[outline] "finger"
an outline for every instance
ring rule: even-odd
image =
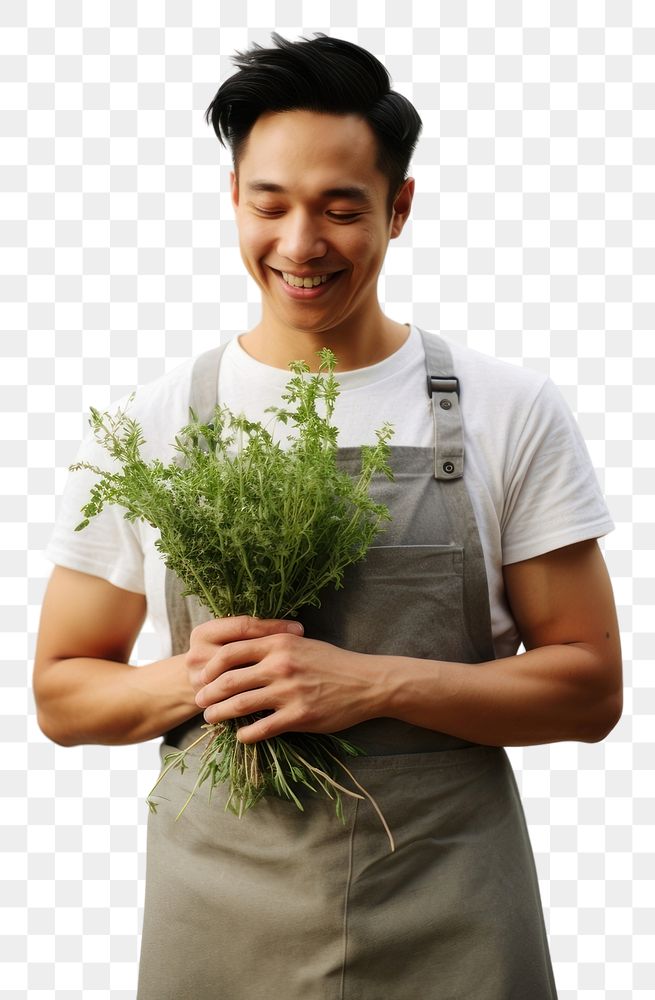
[[[223,674],[235,668],[242,668],[259,663],[271,652],[275,649],[279,641],[278,634],[251,639],[237,640],[220,647],[206,664],[200,675],[200,680],[206,684],[208,684]],[[235,679],[233,683],[238,683]],[[277,648],[281,648],[278,644]]]
[[[258,668],[259,664],[242,665],[239,669],[218,668],[221,671],[197,691],[195,698],[196,704],[202,708],[223,701],[238,694],[263,687],[267,679]]]
[[[214,724],[255,714],[259,712],[269,711],[274,708],[271,704],[269,691],[265,688],[248,691],[207,707],[204,713],[204,718],[207,723]]]
[[[206,683],[214,679],[225,669],[220,658],[220,652],[232,642],[246,642],[252,639],[279,634],[302,635],[303,626],[298,622],[286,620],[263,620],[242,616],[238,618],[217,619],[204,623],[193,630],[189,649],[186,655],[186,668],[197,673],[199,683]]]
[[[278,633],[257,638],[234,641],[218,648],[199,675],[199,681],[204,684],[209,684],[221,676],[227,675],[228,691],[230,683],[239,685],[239,681],[228,676],[238,668],[262,664],[266,661],[271,667],[274,662],[279,665],[283,661],[289,664],[293,661],[293,652],[299,636],[295,635]],[[273,660],[267,659],[272,653],[281,654]]]
[[[272,738],[286,732],[296,731],[292,720],[282,711],[276,711],[246,726],[240,727],[237,731],[237,738],[241,743],[249,744]]]
[[[207,642],[220,645],[230,642],[280,633],[290,633],[298,635],[303,634],[303,627],[299,622],[286,619],[261,619],[249,616],[237,616],[210,620],[196,627],[192,633],[192,644],[196,642],[201,643]]]

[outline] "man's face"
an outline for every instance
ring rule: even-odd
[[[406,180],[390,218],[387,207],[390,182],[376,167],[377,147],[374,135],[367,123],[357,115],[342,116],[304,111],[263,114],[254,124],[238,167],[238,181],[232,173],[232,195],[244,264],[262,291],[263,325],[272,332],[283,329],[317,333],[333,330],[344,333],[380,315],[376,283],[390,239],[400,234],[411,204],[413,179]]]

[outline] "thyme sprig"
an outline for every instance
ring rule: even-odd
[[[245,614],[261,618],[295,617],[304,606],[320,606],[320,595],[327,586],[341,588],[346,568],[362,559],[390,514],[385,505],[374,501],[368,492],[374,475],[393,478],[388,459],[392,427],[385,423],[376,433],[376,444],[362,447],[360,472],[354,477],[337,465],[337,429],[332,420],[339,389],[335,355],[327,348],[319,352],[319,371],[312,375],[305,361],[295,361],[279,407],[272,407],[273,430],[217,405],[207,422],[190,410],[190,422],[175,436],[175,458],[168,463],[143,458],[144,437],[140,424],[120,408],[114,415],[91,409],[90,423],[95,438],[114,461],[113,471],[83,461],[70,468],[91,470],[98,476],[76,530],[81,530],[110,503],[123,507],[128,521],[143,520],[160,532],[156,544],[166,564],[182,581],[184,595],[194,595],[216,618]],[[189,747],[168,756],[155,788],[172,766],[185,770],[187,753],[205,739],[193,792],[208,780],[211,789],[226,781],[230,786],[227,807],[240,816],[266,793],[288,798],[302,809],[299,786],[334,797],[338,816],[342,816],[341,792],[362,798],[336,781],[343,756],[354,756],[362,751],[335,735],[292,733],[248,745],[238,742],[236,730],[258,716],[201,727],[207,731]],[[286,446],[275,437],[287,427]],[[151,791],[147,803],[156,810]]]

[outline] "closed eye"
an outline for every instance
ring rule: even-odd
[[[329,210],[326,213],[332,220],[342,222],[348,222],[353,221],[363,214],[362,212],[340,212]],[[269,209],[259,206],[253,205],[254,210],[259,214],[265,217],[275,217],[283,213],[283,209]]]
[[[327,214],[335,220],[342,221],[352,221],[357,218],[362,214],[361,212],[341,213],[340,212],[328,211]]]

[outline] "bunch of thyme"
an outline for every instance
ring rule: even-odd
[[[377,444],[361,447],[361,472],[355,478],[337,466],[337,429],[331,421],[340,386],[333,374],[337,359],[327,347],[320,352],[319,372],[311,376],[304,361],[291,362],[292,375],[281,398],[286,406],[271,408],[276,424],[290,428],[286,448],[262,425],[217,405],[207,423],[194,414],[175,439],[176,458],[167,464],[158,459],[146,461],[140,453],[145,442],[140,425],[122,409],[113,415],[92,409],[90,422],[95,438],[114,460],[114,472],[83,462],[70,467],[91,469],[98,477],[76,530],[82,530],[108,503],[122,506],[129,521],[141,519],[160,531],[156,544],[167,566],[182,580],[185,595],[193,595],[217,618],[244,614],[262,618],[290,618],[306,605],[320,605],[320,594],[327,586],[341,587],[345,568],[363,558],[390,512],[370,497],[368,489],[375,474],[393,477],[388,462],[391,427],[386,423],[376,432]],[[187,753],[202,740],[207,740],[194,790],[209,779],[210,790],[226,780],[231,785],[227,807],[240,816],[266,793],[288,798],[302,808],[294,783],[335,797],[337,814],[342,815],[341,792],[362,798],[336,781],[339,766],[365,794],[339,756],[361,753],[352,744],[333,735],[290,733],[249,745],[238,742],[235,731],[258,716],[203,726],[206,732],[188,748],[166,756],[160,780],[172,766],[185,770]]]

